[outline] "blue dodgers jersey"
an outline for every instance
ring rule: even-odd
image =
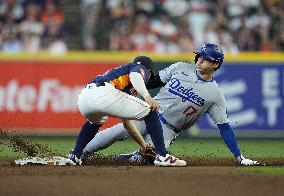
[[[108,82],[112,84],[115,88],[124,92],[128,94],[133,94],[133,90],[134,90],[132,83],[131,85],[129,74],[132,72],[137,72],[141,74],[143,78],[145,83],[147,83],[150,77],[150,71],[146,69],[146,67],[140,64],[141,65],[134,63],[129,63],[110,70],[106,72],[106,73],[102,75],[98,75],[95,79],[91,81],[93,83]]]

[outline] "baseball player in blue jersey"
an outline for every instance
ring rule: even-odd
[[[171,143],[181,131],[189,128],[197,122],[201,117],[207,113],[218,126],[221,135],[226,145],[230,150],[240,165],[255,165],[260,164],[256,161],[244,158],[239,148],[232,128],[229,122],[226,111],[226,102],[223,94],[218,87],[218,85],[213,78],[213,73],[219,69],[224,59],[224,55],[222,50],[218,45],[207,43],[202,46],[195,54],[195,66],[184,62],[178,62],[161,71],[149,81],[148,86],[150,88],[162,87],[157,95],[154,99],[160,104],[160,108],[158,115],[162,126],[165,145],[167,149]],[[107,147],[118,140],[122,140],[129,137],[122,123],[97,134],[84,150],[86,154],[94,152]],[[122,154],[116,157],[117,160],[124,159],[129,159],[130,162],[143,162],[143,156],[137,151],[130,154]],[[151,144],[153,143],[147,132],[147,128],[144,122],[140,121],[133,121],[138,128],[146,141]]]
[[[186,162],[175,157],[167,153],[164,143],[163,132],[157,112],[160,106],[150,95],[145,85],[149,79],[151,74],[152,61],[149,57],[143,56],[139,56],[134,59],[133,63],[126,64],[111,70],[102,75],[97,76],[94,80],[90,81],[82,90],[78,97],[77,104],[80,112],[87,120],[85,124],[82,127],[77,139],[75,146],[66,157],[66,164],[75,165],[80,165],[82,162],[80,158],[86,145],[90,142],[97,133],[101,125],[106,121],[108,116],[120,118],[123,120],[124,127],[126,127],[127,131],[140,145],[144,149],[147,145],[139,132],[131,120],[144,120],[147,131],[151,138],[157,154],[155,161],[155,166],[185,166]],[[137,93],[143,97],[145,101],[136,97],[135,97]]]

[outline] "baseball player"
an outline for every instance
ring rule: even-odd
[[[232,128],[229,123],[226,111],[226,101],[216,82],[213,78],[213,73],[218,70],[223,62],[224,56],[222,49],[218,46],[214,44],[207,43],[202,46],[199,51],[195,52],[195,66],[184,62],[178,62],[161,71],[149,82],[148,86],[153,88],[162,86],[155,99],[160,105],[159,118],[162,125],[166,149],[182,130],[186,130],[192,126],[205,114],[209,114],[218,127],[221,135],[226,145],[234,155],[239,164],[244,165],[255,165],[260,164],[256,161],[244,158],[239,148]],[[94,138],[84,149],[84,153],[88,154],[106,148],[116,141],[126,139],[128,135],[122,124],[118,124],[113,127],[100,132]],[[129,159],[130,162],[142,162],[143,156],[137,151],[130,154],[122,154],[116,157],[117,160],[122,159]],[[147,142],[152,143],[151,139],[147,133],[147,128],[144,122],[135,120],[135,124],[141,132]]]
[[[82,127],[77,139],[75,146],[66,157],[66,164],[75,165],[80,165],[82,162],[80,158],[85,147],[97,133],[101,125],[106,121],[108,116],[120,118],[123,120],[124,127],[126,127],[127,131],[139,144],[143,148],[147,147],[146,143],[135,126],[130,120],[144,120],[147,131],[151,138],[157,154],[154,164],[158,166],[185,166],[186,162],[175,157],[167,153],[164,143],[162,128],[159,119],[157,112],[159,105],[150,95],[145,85],[149,79],[151,74],[152,61],[149,57],[143,56],[137,56],[132,63],[127,64],[108,71],[104,75],[100,75],[86,85],[78,96],[77,104],[80,112],[87,120],[85,124]],[[145,101],[136,97],[135,97],[137,93],[143,97]]]

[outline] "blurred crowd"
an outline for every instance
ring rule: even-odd
[[[35,1],[21,0],[0,0],[0,47],[1,51],[6,53],[29,52],[31,53],[41,51],[47,51],[55,54],[64,53],[67,49],[67,45],[64,40],[64,29],[63,25],[64,21],[64,16],[59,7],[58,3],[53,0],[39,0]]]
[[[81,7],[75,17],[81,17],[82,24],[70,24],[81,29],[81,35],[77,35],[76,39],[82,38],[82,44],[79,48],[88,50],[137,51],[149,51],[159,53],[171,53],[190,52],[197,49],[201,45],[206,42],[216,43],[224,48],[225,52],[235,54],[241,51],[284,51],[284,1],[278,0],[81,0]],[[68,34],[68,29],[63,28],[65,23],[63,11],[59,8],[65,5],[58,0],[0,0],[0,51],[9,53],[47,51],[57,54],[65,53],[68,44],[65,40],[65,33]],[[76,5],[75,0],[71,0],[67,3]]]
[[[83,47],[88,50],[106,49],[110,50],[137,51],[152,51],[158,53],[176,53],[193,51],[201,45],[206,42],[216,43],[222,46],[226,53],[237,53],[241,51],[283,51],[284,47],[284,1],[278,0],[83,0],[82,9],[84,14],[83,37]]]

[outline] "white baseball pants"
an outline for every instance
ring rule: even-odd
[[[101,124],[105,122],[109,116],[132,120],[136,119],[137,120],[141,120],[150,113],[150,107],[148,103],[136,97],[130,95],[114,88],[114,86],[109,83],[105,82],[103,86],[96,87],[98,86],[95,83],[87,84],[85,88],[81,92],[78,96],[77,104],[80,112],[84,116],[92,123],[97,124]]]

